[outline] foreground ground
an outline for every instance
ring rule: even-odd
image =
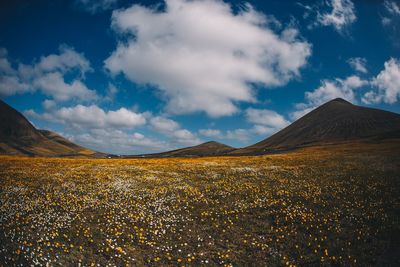
[[[265,266],[286,265],[290,266],[319,265],[395,266],[400,264],[399,236],[400,232],[400,147],[398,143],[379,146],[359,145],[311,149],[288,154],[253,157],[232,157],[189,159],[151,159],[105,160],[0,157],[0,266],[27,265],[35,264],[40,265],[82,266],[202,265]]]

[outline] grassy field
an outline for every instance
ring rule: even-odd
[[[310,149],[287,154],[253,157],[232,157],[185,159],[71,159],[0,157],[0,265],[7,266],[19,265],[100,266],[141,266],[145,265],[166,266],[220,265],[225,266],[315,266],[319,265],[334,266],[400,266],[400,148],[398,143],[381,146],[357,145]]]

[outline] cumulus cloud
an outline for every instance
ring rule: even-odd
[[[244,144],[249,145],[249,143],[248,143],[252,138],[261,136],[262,138],[266,138],[272,134],[273,134],[279,131],[281,129],[277,128],[270,127],[263,125],[255,125],[250,128],[242,128],[231,130],[227,130],[223,136],[224,139],[238,141]]]
[[[21,94],[33,91],[31,87],[27,84],[22,82],[21,81],[17,76],[4,75],[0,74],[0,96],[8,96],[16,94]]]
[[[77,133],[72,135],[71,140],[75,142],[89,147],[98,151],[119,154],[125,154],[129,155],[153,152],[159,152],[171,149],[171,146],[165,142],[146,137],[142,134],[137,132],[131,133],[116,129],[92,129],[86,132]]]
[[[200,129],[199,132],[202,136],[208,137],[219,138],[222,136],[222,132],[220,130],[216,129]]]
[[[5,96],[12,95],[18,93],[25,93],[33,90],[29,86],[22,82],[20,78],[16,75],[17,71],[13,68],[8,58],[8,51],[4,48],[0,47],[0,96]]]
[[[77,105],[70,107],[57,108],[56,103],[52,100],[45,100],[42,104],[45,110],[43,113],[38,113],[31,109],[23,112],[28,118],[60,124],[64,127],[64,131],[74,140],[85,146],[103,151],[115,153],[139,153],[136,149],[140,147],[140,153],[161,151],[186,146],[196,145],[202,142],[200,138],[195,134],[188,130],[183,128],[174,120],[160,116],[154,116],[149,112],[140,113],[127,109],[123,107],[116,110],[105,110],[96,105]],[[160,140],[156,141],[131,130],[137,130],[142,129],[153,130],[153,133],[161,134]]]
[[[382,102],[390,104],[396,103],[400,98],[400,60],[392,58],[384,63],[384,69],[372,80],[371,85],[376,88],[364,94],[362,101],[369,104]]]
[[[260,109],[248,108],[245,112],[245,117],[247,121],[253,125],[249,128],[242,128],[234,129],[223,131],[216,129],[200,129],[199,134],[206,137],[219,139],[220,140],[225,140],[225,139],[238,141],[244,143],[248,141],[256,136],[263,136],[264,138],[272,134],[277,132],[288,125],[290,123],[285,117],[278,113],[272,110],[264,109]]]
[[[343,80],[338,78],[335,80],[324,80],[321,86],[315,90],[310,92],[306,92],[305,95],[306,100],[312,105],[317,106],[322,104],[332,99],[340,97],[347,100],[351,102],[355,102],[355,96],[353,90],[359,88],[367,83],[367,81],[365,81],[356,76],[352,75],[354,76],[350,76]]]
[[[368,71],[366,67],[367,61],[365,58],[357,57],[353,58],[351,58],[347,60],[348,63],[355,71],[363,73],[367,73]]]
[[[174,131],[172,136],[175,138],[178,143],[186,145],[196,145],[200,143],[201,143],[200,139],[196,137],[193,133],[186,129],[179,129],[175,131]]]
[[[341,32],[347,27],[356,21],[357,19],[353,2],[350,0],[331,0],[327,2],[332,11],[328,12],[321,12],[323,13],[318,12],[317,16],[317,20],[316,24],[326,26],[333,26],[337,32]]]
[[[264,109],[258,109],[250,108],[246,110],[246,117],[249,122],[260,125],[268,126],[268,127],[280,129],[288,125],[290,123],[283,116],[272,110]]]
[[[248,129],[243,129],[239,128],[239,129],[232,130],[228,130],[226,133],[225,138],[228,139],[237,141],[244,142],[248,141],[251,137],[251,131]]]
[[[266,136],[277,132],[291,123],[287,120],[286,120],[284,116],[272,110],[265,109],[261,109],[247,108],[245,115],[247,121],[255,125],[250,129],[249,128],[249,133],[257,135],[262,135]]]
[[[264,135],[262,136],[266,137],[279,131],[281,129],[279,128],[271,127],[263,125],[254,125],[250,130],[250,132],[255,134],[258,135]]]
[[[155,116],[150,119],[150,124],[153,130],[157,132],[161,133],[170,139],[171,143],[178,145],[196,145],[201,143],[201,140],[193,133],[186,129],[182,129],[180,125],[176,121],[160,116]]]
[[[370,82],[363,80],[358,76],[352,75],[343,80],[338,78],[334,80],[323,80],[321,86],[313,91],[309,91],[305,92],[305,102],[296,105],[297,110],[290,114],[291,118],[295,120],[301,117],[315,108],[326,102],[336,98],[342,98],[347,100],[351,102],[356,102],[354,90],[368,84]]]
[[[64,126],[64,131],[70,140],[82,145],[98,151],[119,154],[135,154],[164,151],[175,147],[169,143],[147,137],[137,131],[139,127],[144,127],[146,124],[148,113],[139,113],[123,108],[115,110],[105,110],[95,105],[86,106],[80,105],[69,107],[56,108],[53,100],[45,100],[42,104],[46,111],[43,113],[39,114],[33,110],[27,110],[23,112],[28,118],[57,123]]]
[[[249,5],[235,14],[230,5],[221,1],[210,1],[166,0],[164,12],[138,5],[134,5],[128,9],[113,11],[112,22],[113,28],[121,34],[127,36],[127,42],[121,41],[116,49],[105,62],[106,68],[113,74],[123,73],[128,79],[136,83],[152,85],[162,92],[167,102],[166,108],[169,113],[176,114],[204,111],[210,116],[215,117],[234,114],[238,109],[236,103],[240,101],[251,102],[255,100],[252,84],[258,84],[267,87],[274,87],[283,85],[293,78],[300,75],[299,71],[306,64],[311,52],[311,44],[298,38],[298,31],[290,27],[277,34],[269,26],[267,18]]]
[[[158,116],[157,116],[152,118],[151,117],[150,123],[156,131],[161,132],[171,132],[179,129],[180,127],[180,125],[176,122],[173,120],[164,117]]]
[[[82,105],[78,105],[71,107],[63,107],[57,110],[53,110],[48,113],[34,115],[31,111],[25,115],[31,116],[35,116],[35,118],[40,118],[49,121],[54,121],[78,129],[101,129],[110,128],[117,129],[132,128],[146,124],[146,119],[144,113],[136,113],[125,108],[121,108],[114,111],[106,111],[95,105],[86,106]]]
[[[0,74],[12,74],[10,75],[14,74],[15,70],[12,67],[8,59],[7,60],[8,52],[5,48],[0,47]]]
[[[75,68],[79,70],[83,74],[89,71],[92,71],[92,68],[90,67],[90,63],[84,56],[84,55],[77,52],[72,48],[64,45],[62,45],[59,49],[60,54],[53,54],[46,56],[42,56],[40,60],[34,67],[32,72],[40,73],[45,72],[60,71],[61,73],[65,73]]]
[[[86,72],[92,71],[89,61],[83,55],[77,52],[72,48],[64,45],[59,47],[59,54],[53,54],[41,57],[39,61],[31,65],[25,64],[19,64],[17,69],[14,69],[7,58],[7,54],[4,48],[0,54],[0,95],[8,96],[18,94],[22,94],[30,92],[40,91],[44,94],[53,98],[58,101],[65,101],[74,99],[87,101],[94,100],[99,98],[95,91],[89,89],[82,81]],[[74,78],[69,82],[65,82],[65,75],[70,75]]]
[[[76,0],[75,4],[76,3],[78,7],[82,7],[85,10],[92,14],[102,12],[102,11],[114,8],[118,2],[118,0]]]
[[[48,99],[47,99],[43,101],[42,104],[43,108],[46,110],[51,110],[57,106],[55,101]]]
[[[60,72],[54,72],[52,73],[47,73],[34,79],[32,83],[34,88],[39,88],[45,95],[52,96],[55,100],[60,101],[66,101],[72,99],[76,99],[93,100],[97,98],[96,92],[87,88],[86,85],[79,80],[75,80],[70,83],[65,83],[64,78]]]

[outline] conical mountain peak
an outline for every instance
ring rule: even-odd
[[[235,154],[259,154],[276,151],[293,149],[301,147],[323,144],[331,144],[361,140],[378,140],[388,138],[400,138],[400,115],[395,113],[381,110],[354,105],[344,99],[338,98],[328,102],[313,110],[284,129],[264,140],[251,146],[232,152]]]
[[[348,101],[342,98],[336,98],[326,103],[340,103],[352,105],[353,104]]]

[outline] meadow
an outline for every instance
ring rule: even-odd
[[[399,144],[384,146],[341,146],[329,148],[320,147],[284,154],[249,157],[225,157],[162,159],[75,159],[14,157],[0,156],[0,266],[7,266],[200,266],[395,266],[400,264],[400,161]]]

